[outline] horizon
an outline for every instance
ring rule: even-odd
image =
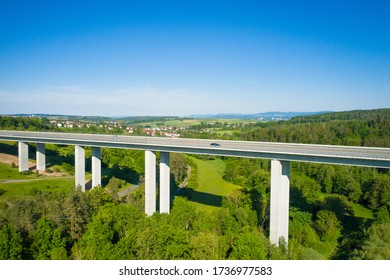
[[[206,118],[223,119],[224,117],[230,119],[244,119],[258,116],[262,116],[269,118],[274,117],[279,114],[280,115],[284,115],[286,119],[290,119],[293,117],[311,116],[318,115],[338,113],[344,113],[360,111],[363,112],[367,111],[390,110],[390,108],[376,108],[372,109],[355,109],[344,111],[285,111],[269,111],[254,113],[229,113],[203,114],[181,115],[116,115],[84,115],[62,114],[31,113],[0,114],[0,116],[7,117],[65,117],[88,118],[103,118],[114,119],[137,118],[175,118],[182,119],[189,118],[198,119]]]
[[[35,113],[26,113],[4,114],[0,114],[0,116],[10,117],[25,116],[31,117],[50,116],[77,117],[86,117],[109,118],[128,118],[145,117],[180,118],[199,118],[211,116],[212,117],[233,116],[252,116],[261,115],[284,114],[293,114],[299,116],[315,114],[320,114],[335,113],[355,111],[366,111],[368,110],[355,109],[354,110],[344,111],[285,111],[269,111],[254,113],[223,113],[207,114],[209,113],[202,114],[180,115],[84,115],[62,114],[57,114]],[[371,110],[376,110],[389,109],[387,108],[377,108],[373,109],[368,109]]]
[[[366,110],[390,107],[390,32],[389,3],[385,1],[354,1],[352,7],[349,1],[329,1],[322,3],[307,1],[272,3],[259,3],[255,1],[173,1],[140,3],[103,1],[63,2],[40,1],[32,3],[17,1],[2,1],[0,12],[2,23],[0,27],[0,114],[39,114],[91,116],[183,116],[213,114],[255,114],[259,112],[305,112]]]

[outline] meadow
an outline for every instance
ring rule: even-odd
[[[222,198],[227,196],[235,190],[242,188],[239,186],[234,184],[227,181],[223,179],[224,170],[226,165],[224,161],[218,158],[211,160],[201,160],[196,158],[192,158],[197,165],[198,169],[198,179],[199,187],[195,190],[191,190],[189,196],[189,201],[197,207],[210,213],[220,208],[222,204]]]

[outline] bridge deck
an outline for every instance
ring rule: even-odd
[[[8,131],[0,131],[0,140],[18,141],[38,143],[49,143],[71,145],[79,145],[97,147],[124,148],[159,151],[200,154],[240,157],[261,158],[294,161],[312,162],[385,168],[390,168],[390,148],[359,147],[353,146],[320,145],[245,141],[213,140],[177,138],[155,137],[131,136],[96,134],[61,133],[49,132]],[[210,145],[215,142],[217,145]]]

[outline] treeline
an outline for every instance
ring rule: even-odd
[[[289,122],[293,124],[296,123],[307,123],[322,122],[326,122],[336,120],[340,121],[353,120],[374,120],[378,118],[388,118],[390,113],[390,109],[378,109],[374,110],[357,110],[340,112],[336,112],[306,116],[302,117],[303,116],[293,117]]]
[[[232,133],[219,134],[215,131],[204,131],[204,129],[194,129],[183,131],[180,135],[185,138],[213,139],[277,142],[315,144],[340,145],[382,147],[390,147],[390,109],[380,109],[376,110],[342,112],[300,117],[295,117],[287,121],[280,121],[258,122],[254,124],[247,124],[244,126],[239,126],[232,128]]]
[[[132,195],[130,203],[123,202],[108,194],[100,187],[89,192],[73,191],[67,195],[63,194],[39,193],[33,200],[23,200],[1,204],[0,219],[0,259],[158,259],[278,259],[288,257],[283,250],[269,245],[269,241],[257,224],[256,213],[251,209],[249,197],[239,192],[224,200],[220,210],[210,215],[199,211],[183,197],[176,197],[170,214],[155,214],[149,218],[144,214],[142,195],[138,197]]]
[[[111,134],[122,134],[125,132],[120,127],[114,126],[109,129],[106,127],[101,127],[96,125],[88,126],[87,123],[81,123],[80,126],[76,125],[72,127],[59,127],[55,124],[50,123],[50,120],[46,117],[18,117],[0,116],[0,129],[9,130],[17,130],[42,131],[65,132],[90,133]],[[95,121],[99,121],[104,124],[108,118],[98,117],[80,117],[74,116],[71,120],[81,121],[90,119]],[[134,132],[134,134],[142,134],[141,128],[137,127]]]
[[[186,118],[181,118],[173,116],[135,116],[133,117],[129,117],[117,118],[118,121],[122,121],[127,124],[137,124],[142,123],[159,122],[163,123],[166,121],[175,120],[184,119]]]
[[[8,117],[0,116],[0,129],[11,130],[17,130],[46,131],[51,130],[54,128],[47,118],[25,117]]]
[[[339,113],[332,113],[328,114],[294,118],[290,121],[261,123],[243,132],[234,135],[237,139],[252,141],[263,141],[312,144],[344,145],[355,146],[390,147],[390,109],[382,109],[384,110],[362,111]]]
[[[324,144],[353,145],[379,147],[390,147],[390,109],[381,109],[379,110],[345,112],[294,118],[288,122],[268,123],[260,123],[259,126],[243,132],[236,136],[249,141],[267,141]],[[307,177],[313,181],[311,189],[327,194],[337,194],[342,195],[352,202],[363,204],[374,211],[383,206],[390,207],[390,175],[388,170],[368,168],[302,163],[293,163],[292,168],[295,178]],[[236,159],[227,159],[233,163],[227,164],[225,178],[241,185],[246,184],[246,181],[255,171],[247,167],[249,161]],[[265,164],[256,166],[265,170],[270,168]],[[248,174],[240,175],[243,170],[251,170]],[[242,182],[236,181],[245,180]]]
[[[344,238],[343,218],[348,210],[348,205],[338,196],[329,197],[320,208],[311,213],[291,206],[289,231],[290,235],[288,252],[283,245],[276,247],[269,243],[264,226],[259,226],[258,212],[253,206],[256,193],[248,190],[237,191],[224,198],[220,209],[211,214],[200,211],[184,198],[176,197],[170,214],[155,214],[150,217],[144,215],[142,187],[123,200],[101,188],[96,188],[89,192],[73,191],[67,194],[56,194],[45,192],[36,193],[36,198],[3,203],[0,208],[0,259],[77,259],[99,260],[112,259],[192,259],[196,260],[241,259],[327,259],[338,254],[342,246],[349,249],[347,257],[354,259],[389,259],[390,221],[388,212],[383,208],[378,212],[374,221],[365,231],[358,230],[358,236],[353,240],[349,238],[343,242],[338,241]],[[358,242],[359,246],[352,247],[352,242]]]

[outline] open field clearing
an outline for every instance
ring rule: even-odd
[[[0,183],[0,188],[2,193],[3,193],[0,197],[0,201],[4,202],[16,199],[26,198],[33,197],[41,192],[45,191],[54,192],[63,192],[67,193],[74,188],[74,178],[70,177],[63,178],[59,177],[60,178],[44,179],[38,179],[21,182],[4,183]]]
[[[198,167],[199,188],[190,192],[190,201],[195,205],[206,211],[211,212],[218,209],[221,205],[223,197],[227,196],[236,189],[242,188],[229,182],[228,182],[223,179],[223,175],[225,164],[222,159],[208,160],[201,160],[194,158],[193,159],[196,163]]]

